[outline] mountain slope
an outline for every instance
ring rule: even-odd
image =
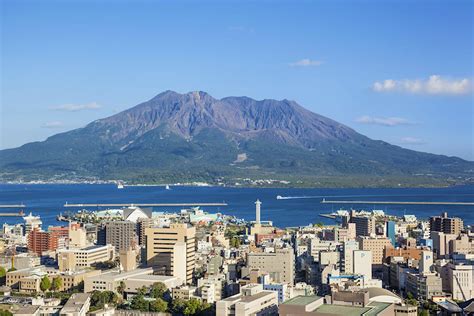
[[[457,158],[412,151],[380,141],[372,140],[337,122],[309,111],[292,101],[262,100],[258,101],[245,97],[229,97],[218,100],[203,92],[180,94],[167,90],[148,101],[110,117],[95,121],[82,128],[55,135],[42,142],[29,143],[18,148],[0,151],[0,176],[2,180],[21,179],[74,179],[92,177],[103,179],[122,179],[132,182],[172,182],[197,181],[233,183],[242,182],[241,178],[289,180],[293,185],[326,186],[427,185],[440,185],[469,182],[473,175],[474,163]]]

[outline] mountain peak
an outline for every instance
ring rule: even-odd
[[[386,176],[398,181],[402,178],[409,178],[412,183],[433,183],[433,177],[444,184],[453,175],[462,180],[471,177],[474,164],[461,159],[416,152],[378,141],[374,141],[335,121],[307,110],[294,101],[269,99],[257,100],[247,97],[228,97],[217,100],[204,91],[193,91],[182,94],[168,89],[147,101],[110,117],[95,121],[83,128],[53,136],[42,142],[30,143],[16,149],[0,151],[0,169],[5,171],[7,175],[41,174],[45,175],[72,174],[118,179],[151,179],[168,182],[179,182],[198,179],[206,181],[225,176],[265,179],[283,178],[298,181],[305,178],[320,184],[323,180],[333,186],[348,181],[346,177],[381,177],[379,184],[387,185]]]

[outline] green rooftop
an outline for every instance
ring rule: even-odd
[[[306,305],[311,303],[321,298],[320,296],[312,295],[308,296],[298,296],[284,302],[281,304],[296,305]]]
[[[377,302],[372,302],[366,307],[372,307],[372,309],[365,314],[363,315],[366,316],[375,316],[379,314],[380,312],[384,310],[392,304],[387,303]]]
[[[317,308],[315,311],[320,313],[324,313],[337,315],[352,316],[359,316],[371,310],[371,308],[369,307],[346,306],[344,305],[334,305],[324,304]]]

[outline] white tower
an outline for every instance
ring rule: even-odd
[[[260,213],[261,205],[262,203],[257,199],[256,203],[255,201],[256,209],[256,219],[255,223],[258,224],[260,224]]]

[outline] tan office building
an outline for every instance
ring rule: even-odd
[[[80,249],[62,249],[58,251],[58,265],[60,271],[74,271],[78,269],[82,269],[86,267],[91,267],[94,263],[109,261],[114,259],[114,247],[111,245],[107,245],[105,246],[92,246]]]
[[[294,254],[292,249],[286,248],[281,249],[277,249],[275,253],[261,253],[257,252],[248,254],[247,265],[250,270],[259,269],[269,274],[275,282],[279,283],[283,283],[294,284]]]
[[[146,255],[147,265],[153,268],[158,274],[175,276],[180,278],[187,283],[191,283],[195,264],[195,228],[187,224],[178,223],[169,225],[171,227],[155,228],[145,228],[146,244]]]
[[[359,246],[360,250],[372,251],[373,264],[382,264],[386,247],[393,247],[389,238],[383,237],[369,237],[365,236],[363,237],[359,237]]]

